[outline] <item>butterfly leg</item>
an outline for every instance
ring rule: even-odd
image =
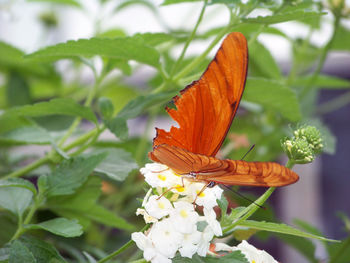
[[[194,209],[195,207],[196,204],[195,204],[198,197],[199,196],[202,194],[207,187],[211,188],[217,184],[214,182],[210,182],[206,184],[202,187],[202,188],[197,194],[192,204],[194,205]]]

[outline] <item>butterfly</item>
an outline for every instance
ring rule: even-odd
[[[199,80],[195,81],[180,91],[180,95],[173,98],[176,109],[166,107],[168,114],[178,123],[179,127],[172,126],[170,131],[156,128],[156,136],[153,141],[153,149],[149,154],[150,160],[166,165],[178,174],[185,175],[195,181],[205,182],[209,187],[217,184],[250,186],[275,187],[288,185],[296,182],[299,177],[295,172],[277,163],[271,162],[249,162],[241,160],[222,160],[215,158],[228,132],[237,110],[244,90],[247,75],[248,57],[247,39],[240,32],[234,32],[227,35],[218,51]]]

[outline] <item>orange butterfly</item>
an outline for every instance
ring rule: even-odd
[[[186,175],[196,181],[206,182],[210,186],[217,184],[272,187],[282,186],[294,183],[299,179],[298,175],[288,168],[273,162],[250,162],[239,160],[220,160],[215,157],[223,142],[230,127],[240,102],[244,88],[247,74],[248,57],[247,42],[242,33],[234,32],[228,35],[223,42],[215,57],[199,80],[195,81],[180,92],[181,96],[176,96],[172,99],[177,109],[166,108],[169,115],[179,124],[179,128],[172,126],[169,132],[156,128],[157,134],[153,142],[153,151],[149,153],[149,159],[164,164],[179,174]]]

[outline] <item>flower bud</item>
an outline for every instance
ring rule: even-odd
[[[324,146],[322,136],[320,132],[316,127],[312,126],[303,126],[293,132],[295,133],[294,134],[295,138],[300,139],[306,140],[311,148],[313,152],[313,154],[320,154]]]
[[[282,146],[284,150],[287,154],[290,160],[291,160],[296,163],[300,164],[304,164],[312,162],[314,160],[314,156],[313,151],[308,141],[302,138],[295,138],[291,139],[287,138],[283,141],[282,142]]]

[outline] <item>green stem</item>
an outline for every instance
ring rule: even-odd
[[[334,99],[329,101],[322,104],[316,109],[316,113],[321,114],[323,114],[334,111],[346,105],[350,102],[350,92],[348,92],[342,95],[341,95]]]
[[[173,81],[176,82],[182,78],[184,76],[190,72],[200,63],[201,63],[204,58],[206,58],[206,57],[213,48],[222,38],[228,31],[230,27],[230,24],[224,28],[220,31],[216,37],[204,52],[190,63],[184,69],[174,76]]]
[[[340,21],[341,17],[336,15],[333,25],[334,30],[332,35],[331,38],[327,44],[323,49],[318,65],[309,81],[300,94],[301,98],[304,98],[309,92],[312,89],[313,85],[322,69],[326,60],[328,52],[330,49],[332,45],[336,35],[338,31]]]
[[[142,161],[146,150],[148,140],[148,136],[150,132],[153,127],[153,124],[155,120],[157,114],[159,110],[159,108],[154,108],[150,113],[149,117],[148,117],[145,129],[142,137],[141,138],[137,148],[137,153],[136,151],[135,159],[137,163],[141,163],[141,159]]]
[[[236,217],[238,219],[235,221],[228,227],[223,230],[223,234],[227,233],[229,232],[241,222],[247,219],[253,214],[255,213],[257,209],[261,208],[261,207],[274,191],[275,189],[275,187],[269,187],[268,190],[253,203],[251,204],[239,213],[238,213]]]
[[[103,70],[101,74],[99,77],[94,66],[82,59],[82,62],[89,66],[93,72],[95,79],[95,83],[92,89],[91,88],[89,92],[84,104],[86,107],[90,106],[93,100],[102,81],[106,74]],[[77,117],[71,125],[66,133],[60,140],[58,143],[58,147],[62,147],[63,145],[66,141],[73,133],[79,125],[82,119],[81,117]]]
[[[201,22],[202,21],[205,10],[206,9],[208,0],[205,0],[201,11],[195,26],[190,36],[187,40],[183,49],[178,60],[176,62],[171,72],[171,76],[173,76],[174,73],[178,66],[182,61],[189,45],[194,38],[197,31],[198,27]]]
[[[15,233],[11,239],[10,242],[16,239],[22,234],[24,230],[23,225],[23,220],[22,215],[20,215],[18,221],[18,227]]]
[[[88,148],[96,142],[99,136],[106,128],[107,127],[103,126],[101,128],[97,130],[89,142],[80,147],[79,149],[72,154],[70,155],[72,156],[76,156],[80,154],[81,153],[82,153]]]
[[[46,155],[46,156],[22,168],[4,176],[4,177],[1,178],[4,179],[19,177],[39,167],[44,164],[48,163],[50,160],[49,155]]]
[[[97,262],[98,263],[102,263],[106,262],[111,259],[118,255],[130,247],[134,244],[134,241],[132,240],[130,240],[120,248],[114,252],[105,257]],[[145,225],[140,231],[141,232],[143,232],[148,229],[149,225]]]
[[[2,179],[5,179],[19,177],[26,174],[35,169],[46,163],[50,162],[52,154],[54,153],[54,151],[50,151],[47,155],[28,165],[22,168],[4,176]],[[63,147],[63,151],[67,151],[76,147],[80,145],[85,142],[98,133],[99,129],[95,128],[90,131],[77,138],[77,139]]]

